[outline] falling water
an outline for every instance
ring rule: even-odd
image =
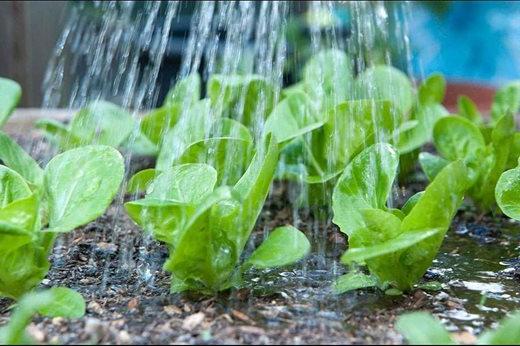
[[[409,3],[315,1],[307,3],[283,1],[268,2],[236,1],[214,2],[197,2],[191,21],[189,34],[185,39],[182,63],[177,75],[165,76],[172,84],[195,73],[201,74],[204,85],[215,73],[227,76],[256,74],[274,86],[274,104],[283,97],[283,89],[301,79],[302,62],[326,49],[346,51],[354,77],[376,64],[396,65],[409,76],[421,76],[420,71],[413,70],[407,23],[410,12]],[[64,29],[57,43],[45,77],[43,107],[49,109],[62,108],[73,112],[96,100],[107,100],[131,111],[135,119],[162,103],[158,86],[166,56],[173,26],[179,18],[184,2],[134,1],[96,1],[71,3]],[[271,285],[282,283],[284,292],[314,307],[314,314],[329,314],[334,316],[355,306],[354,298],[332,297],[329,290],[330,282],[345,270],[338,261],[338,254],[344,250],[344,244],[331,240],[333,227],[331,207],[315,207],[310,198],[312,188],[303,175],[298,180],[287,184],[276,181],[267,206],[276,205],[277,189],[285,189],[290,211],[286,220],[309,235],[313,244],[313,253],[310,259],[295,269],[287,272],[273,271],[252,274],[253,289],[269,290]],[[157,246],[148,234],[131,232],[129,225],[120,221],[126,216],[122,207],[125,197],[122,192],[111,209],[112,225],[95,236],[99,240],[114,244],[119,248],[118,269],[122,278],[137,274],[139,287],[154,287],[154,274],[160,271],[161,259],[157,254]],[[306,52],[287,36],[290,21],[302,11],[306,13],[301,31],[306,40]],[[267,104],[265,94],[252,117],[251,127],[255,141],[262,139]],[[275,217],[266,209],[261,216],[263,228],[253,234],[245,252],[251,252],[257,243],[271,231],[270,219]],[[55,266],[61,265],[59,260],[72,245],[72,237],[60,237],[55,250]],[[189,129],[190,114],[187,94],[176,126],[185,131]],[[332,168],[337,162],[334,152],[343,139],[334,132],[332,149],[326,164]],[[109,267],[114,259],[106,255],[103,285],[100,295],[111,282]],[[208,121],[223,108],[221,96],[207,114]],[[166,148],[178,155],[183,144],[177,137]],[[245,106],[244,94],[233,109],[239,120]],[[325,92],[324,80],[318,80],[316,103]],[[331,188],[327,182],[317,187],[330,199]],[[385,133],[380,130],[374,118],[377,139],[384,140]],[[127,167],[132,165],[131,151],[124,151]],[[357,90],[349,86],[350,97],[358,98]],[[334,105],[342,101],[342,95],[333,94]],[[396,188],[390,205],[400,198]],[[130,142],[135,141],[139,132],[136,127]],[[287,165],[282,154],[280,170]],[[388,85],[389,94],[395,92],[393,85]],[[378,96],[369,87],[369,97]],[[342,17],[344,9],[350,14],[347,18]],[[303,164],[307,157],[301,157],[299,163]]]
[[[288,52],[285,34],[288,20],[296,10],[306,7],[314,17],[307,16],[310,40],[310,57],[325,49],[337,49],[346,51],[356,74],[368,67],[381,63],[394,64],[404,60],[403,69],[412,74],[406,22],[401,20],[408,4],[390,5],[380,2],[350,2],[348,8],[351,14],[347,24],[341,24],[338,18],[339,7],[347,5],[330,1],[312,2],[304,5],[285,2],[270,2],[228,1],[224,2],[199,2],[191,21],[191,29],[184,48],[183,60],[178,76],[170,76],[171,84],[193,73],[201,73],[205,82],[213,75],[257,74],[273,85],[275,102],[280,99],[281,89],[287,85],[285,65],[288,60],[297,58],[299,51]],[[172,24],[182,3],[176,2],[143,2],[141,9],[134,1],[124,2],[109,1],[88,3],[82,2],[71,4],[68,19],[49,65],[44,84],[44,108],[64,108],[76,110],[95,100],[108,100],[133,111],[134,118],[154,107],[159,100],[156,83],[167,47]],[[306,195],[308,186],[303,179],[290,186],[288,193],[292,204],[292,222],[297,227],[309,228],[314,243],[317,270],[332,270],[331,275],[336,276],[340,270],[336,259],[326,256],[329,244],[326,233],[331,227],[331,210],[310,210],[308,199],[300,197]],[[114,224],[107,237],[121,248],[121,270],[139,269],[146,282],[158,265],[150,260],[146,250],[152,240],[146,238],[139,249],[134,249],[135,239],[118,224]],[[254,116],[252,127],[255,140],[260,139],[263,129],[265,104],[261,104]],[[189,116],[188,107],[184,107],[177,126],[187,128]],[[123,212],[121,208],[124,196],[118,197],[116,215]],[[236,114],[243,114],[244,98],[236,106]],[[177,152],[182,144],[174,141],[169,148],[173,152]],[[314,214],[312,224],[306,225],[302,220]],[[210,112],[218,112],[221,106],[217,103]],[[58,244],[58,249],[65,249],[68,244]],[[340,101],[340,95],[333,95],[336,103]],[[265,237],[270,230],[266,228],[262,231]],[[126,159],[128,165],[131,154],[127,152]],[[136,263],[134,251],[139,251]],[[336,159],[330,154],[329,161]],[[318,94],[324,90],[318,87]],[[148,58],[143,64],[143,56]],[[100,235],[101,240],[108,235]],[[160,16],[161,8],[165,14]]]

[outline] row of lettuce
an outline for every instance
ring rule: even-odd
[[[171,292],[190,290],[209,294],[241,285],[243,273],[253,267],[261,269],[292,264],[307,256],[311,246],[305,235],[292,226],[277,227],[247,259],[243,253],[268,195],[273,180],[297,181],[306,185],[306,194],[299,200],[308,204],[332,206],[333,221],[348,238],[350,247],[341,260],[351,269],[336,281],[334,288],[339,293],[368,286],[408,292],[420,280],[435,257],[454,216],[466,196],[484,212],[503,212],[512,218],[520,219],[520,134],[516,130],[515,116],[520,106],[520,83],[509,84],[496,93],[489,121],[482,117],[471,99],[460,97],[458,114],[449,114],[441,104],[445,93],[445,81],[441,75],[431,75],[416,90],[405,74],[389,66],[374,66],[355,76],[349,59],[342,51],[330,50],[317,54],[304,67],[302,81],[280,91],[267,79],[257,75],[211,76],[206,86],[206,97],[202,98],[201,78],[192,74],[178,82],[167,96],[163,106],[139,118],[112,103],[97,101],[79,111],[67,125],[51,120],[42,120],[36,125],[61,152],[43,168],[4,133],[0,133],[0,198],[0,296],[18,299],[38,285],[49,270],[48,255],[57,236],[91,222],[104,213],[121,187],[125,175],[124,162],[118,150],[157,157],[156,167],[136,173],[123,187],[127,193],[141,197],[125,204],[126,211],[133,221],[169,249],[169,257],[163,267],[171,274]],[[405,177],[417,161],[431,182],[424,191],[412,196],[399,210],[389,202],[396,179]],[[20,98],[21,90],[15,82],[0,78],[0,125],[6,121]],[[67,290],[56,288],[54,292],[62,296],[56,309],[83,305],[66,301],[82,298]],[[434,143],[438,155],[419,151],[430,140]],[[23,336],[23,328],[10,339]]]

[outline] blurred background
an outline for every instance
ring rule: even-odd
[[[450,82],[446,102],[455,102],[456,94],[463,93],[483,103],[488,102],[495,87],[511,80],[520,79],[520,1],[411,1],[406,14],[410,45],[410,56],[399,56],[397,52],[402,51],[396,47],[392,62],[418,79],[433,72],[442,72]],[[0,6],[0,75],[17,80],[23,87],[22,107],[39,107],[42,103],[42,84],[49,59],[53,54],[71,9],[75,6],[81,6],[81,10],[93,22],[102,21],[103,12],[90,10],[92,2],[80,1],[1,1]],[[309,26],[312,21],[320,21],[320,25],[335,27],[342,36],[349,37],[351,14],[346,1],[344,6],[336,3],[333,17],[324,17],[319,13],[312,13],[312,7],[305,2],[297,1],[291,3],[291,15],[287,22],[288,61],[285,79],[288,84],[298,76],[298,69],[309,53]],[[181,65],[183,53],[189,32],[191,17],[197,3],[183,1],[172,27],[166,52],[158,79],[160,94],[164,94]],[[140,59],[141,64],[146,65],[151,57],[143,47]],[[372,61],[377,61],[377,51],[373,51],[372,55]],[[394,6],[394,2],[387,2],[385,6]]]

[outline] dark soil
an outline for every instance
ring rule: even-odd
[[[520,298],[516,290],[519,280],[518,237],[503,228],[518,230],[519,226],[499,217],[477,216],[469,207],[458,214],[437,261],[425,276],[425,282],[438,281],[442,287],[438,292],[419,289],[402,296],[388,296],[376,290],[363,290],[340,295],[333,294],[329,287],[334,277],[343,273],[344,269],[337,261],[346,248],[346,240],[329,220],[316,220],[317,211],[300,210],[295,213],[289,205],[287,185],[276,184],[255,229],[248,252],[262,239],[264,233],[277,226],[292,223],[313,238],[314,252],[305,262],[284,271],[252,272],[247,275],[245,288],[223,293],[214,297],[169,293],[169,275],[160,268],[168,254],[164,247],[146,237],[128,218],[118,200],[100,219],[60,239],[51,257],[53,265],[42,287],[67,286],[80,292],[88,303],[86,316],[78,320],[35,318],[29,329],[35,339],[43,343],[188,344],[363,344],[367,343],[388,344],[402,343],[403,339],[393,328],[395,318],[404,312],[418,309],[432,311],[446,323],[460,340],[467,342],[475,341],[471,335],[494,322],[508,311],[520,307]],[[492,306],[493,312],[477,311],[482,294],[469,287],[468,281],[485,282],[480,271],[492,271],[495,276],[491,279],[502,284],[502,293],[491,292],[486,305]],[[494,265],[481,269],[478,264],[464,266],[467,256],[478,256]],[[11,301],[0,299],[0,324],[7,323]],[[404,200],[415,191],[397,188],[397,200]],[[425,184],[419,173],[412,189],[419,190]],[[142,169],[151,162],[132,162],[132,170],[138,163]],[[509,298],[500,298],[501,294],[508,294]]]

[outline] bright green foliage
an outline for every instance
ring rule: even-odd
[[[279,103],[275,107],[267,119],[264,128],[265,133],[273,133],[280,143],[285,143],[323,126],[323,120],[319,113],[315,111],[309,97],[303,91],[293,91]]]
[[[177,164],[192,163],[206,163],[215,167],[218,172],[218,185],[226,184],[231,185],[237,182],[245,171],[251,160],[254,153],[253,139],[249,130],[242,124],[232,119],[226,118],[218,118],[214,120],[209,117],[209,100],[203,100],[193,107],[193,113],[179,122],[175,127],[166,133],[157,161],[156,167],[157,171],[164,171]],[[233,161],[233,165],[228,164]]]
[[[352,157],[371,144],[382,141],[391,141],[395,136],[395,130],[400,120],[399,114],[389,101],[356,100],[341,103],[326,115],[323,125],[310,133],[305,139],[293,142],[284,150],[284,154],[297,157],[296,162],[303,159],[303,163],[297,164],[287,167],[292,175],[303,177],[308,184],[322,184],[338,176],[343,170]]]
[[[463,95],[458,98],[458,111],[459,115],[469,120],[475,124],[479,126],[482,122],[482,116],[474,102],[470,98]]]
[[[48,255],[58,233],[68,232],[93,220],[103,214],[117,192],[124,175],[124,164],[121,155],[113,148],[106,146],[87,146],[68,151],[53,158],[43,171],[25,152],[22,160],[12,160],[13,153],[23,153],[16,143],[8,139],[4,134],[0,134],[0,159],[12,168],[0,165],[0,245],[0,295],[16,299],[36,286],[45,276],[49,268]]]
[[[124,143],[130,136],[135,126],[135,122],[131,114],[114,104],[104,101],[96,101],[79,111],[73,118],[68,127],[52,120],[41,120],[35,125],[39,128],[45,131],[45,133],[61,150],[65,150],[91,144],[97,144],[118,147]]]
[[[456,344],[440,321],[439,321],[429,313],[425,312],[412,312],[400,316],[397,321],[396,328],[406,339],[410,344],[417,345],[452,345]]]
[[[446,86],[446,82],[443,76],[439,74],[433,74],[426,79],[419,87],[417,101],[412,108],[408,121],[403,124],[400,129],[400,136],[397,146],[401,155],[413,152],[431,140],[434,124],[442,117],[448,115],[447,111],[441,104],[444,99]]]
[[[14,81],[4,78],[0,78],[0,128],[3,126],[19,102],[22,92],[20,85]]]
[[[411,83],[406,75],[394,67],[383,65],[379,65],[367,69],[360,74],[356,80],[356,97],[363,99],[390,100],[395,107],[398,107],[402,114],[408,114],[414,103],[414,91]],[[435,97],[432,93],[429,97]]]
[[[498,180],[495,191],[495,197],[498,205],[504,214],[516,220],[520,220],[520,166],[503,173]]]
[[[244,264],[259,268],[270,268],[289,265],[294,263],[300,260],[310,252],[310,243],[304,234],[292,226],[278,227],[270,233],[268,237],[253,253]]]
[[[446,165],[449,161],[463,160],[470,169],[469,174],[474,186],[467,193],[482,210],[493,210],[495,206],[495,187],[501,175],[506,169],[514,167],[511,162],[515,163],[520,154],[515,144],[518,135],[515,131],[515,122],[512,115],[506,114],[492,125],[484,125],[478,126],[479,121],[458,116],[445,117],[437,121],[434,128],[433,137],[435,146],[441,158],[430,154],[421,154],[419,159],[422,167],[429,179],[432,179],[442,166]]]
[[[206,163],[193,163],[178,165],[163,171],[149,184],[145,198],[124,205],[133,220],[156,239],[167,244],[171,254],[164,266],[166,270],[172,273],[172,291],[196,290],[205,293],[213,293],[239,284],[241,271],[252,266],[261,268],[290,264],[302,258],[309,250],[309,244],[305,237],[293,228],[287,227],[275,230],[244,265],[240,267],[241,255],[265,201],[277,165],[279,153],[278,144],[272,135],[264,138],[264,144],[258,149],[245,172],[234,185],[215,188],[218,182],[219,171]],[[282,252],[279,251],[283,242],[285,246]]]
[[[197,101],[201,98],[201,79],[198,73],[194,73],[182,79],[177,82],[174,87],[170,90],[165,98],[164,102],[164,106],[171,107],[177,105],[184,105],[185,101],[186,103],[191,104]]]
[[[492,105],[491,110],[491,119],[493,123],[499,121],[502,116],[507,115],[515,116],[518,112],[520,108],[520,81],[515,81],[499,89],[495,95]]]
[[[452,345],[457,344],[439,320],[427,312],[412,312],[400,316],[397,321],[396,325],[396,329],[405,337],[409,344],[416,345]],[[482,345],[516,345],[520,344],[520,312],[516,312],[511,315],[503,319],[497,329],[485,331],[477,340],[477,344]]]
[[[520,311],[516,311],[509,316],[505,317],[500,323],[496,330],[489,330],[483,333],[481,337],[478,340],[478,344],[483,345],[520,345]]]
[[[31,322],[33,315],[38,314],[46,317],[81,318],[85,313],[85,302],[80,294],[68,288],[57,287],[42,291],[37,291],[26,294],[19,300],[8,324],[0,329],[0,344],[22,345],[23,344],[36,344],[26,333],[25,329]]]
[[[328,111],[340,103],[352,99],[351,95],[353,87],[353,72],[351,59],[348,58],[345,52],[333,49],[319,52],[308,61],[305,66],[303,72],[303,81],[302,88],[310,97],[316,110],[323,113]]]
[[[412,197],[402,210],[390,209],[386,205],[394,179],[397,173],[398,157],[394,148],[387,144],[376,144],[366,149],[353,159],[341,176],[334,190],[333,199],[334,222],[349,236],[349,249],[342,258],[342,262],[348,264],[356,262],[367,266],[371,274],[376,277],[381,286],[388,284],[403,291],[409,290],[423,275],[435,257],[453,217],[461,202],[464,194],[469,185],[466,168],[460,160],[445,167],[423,193]]]
[[[160,146],[164,134],[175,126],[184,112],[188,113],[192,106],[198,104],[201,96],[201,80],[198,74],[194,73],[178,81],[166,96],[162,107],[153,110],[141,119],[140,129],[142,134],[151,142],[156,146]]]
[[[226,117],[230,117],[240,122],[249,128],[258,128],[259,124],[263,123],[265,119],[270,113],[274,106],[274,88],[272,84],[263,77],[258,75],[232,75],[228,76],[222,75],[214,75],[210,77],[207,86],[207,96],[211,101],[212,105],[218,113]]]

